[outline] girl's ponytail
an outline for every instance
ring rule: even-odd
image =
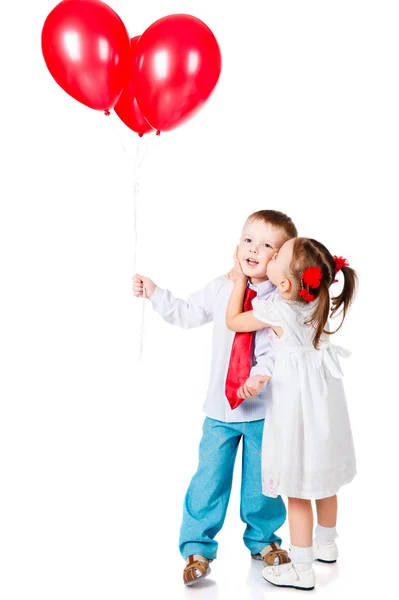
[[[338,296],[332,297],[332,306],[331,317],[337,314],[338,310],[342,307],[342,320],[339,326],[335,331],[338,331],[341,327],[343,323],[350,305],[354,297],[357,285],[357,276],[355,271],[346,263],[340,267],[344,277],[344,284],[341,292]]]

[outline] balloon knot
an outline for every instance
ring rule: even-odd
[[[110,112],[108,109],[104,111],[104,113],[106,116],[110,116]]]
[[[156,135],[159,136],[160,136],[161,131],[159,130],[157,130]]]

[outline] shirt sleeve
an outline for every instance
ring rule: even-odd
[[[266,328],[257,332],[256,331],[253,358],[253,365],[250,371],[250,376],[259,375],[266,375],[271,377],[274,369],[275,356],[269,336],[269,332]]]
[[[150,298],[153,308],[164,320],[174,325],[187,329],[201,326],[213,321],[213,303],[215,295],[214,288],[214,280],[204,288],[191,294],[186,300],[174,297],[172,293],[168,290],[163,289],[157,286],[156,289]]]

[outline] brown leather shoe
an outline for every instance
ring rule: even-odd
[[[210,574],[211,570],[209,566],[210,561],[206,558],[200,555],[190,555],[186,560],[186,564],[185,568],[183,572],[183,580],[185,585],[192,585],[198,582],[203,579]]]
[[[262,560],[268,565],[272,566],[290,563],[291,562],[287,550],[281,549],[279,545],[275,543],[272,543],[261,550],[261,552],[255,555],[251,555],[254,559],[258,560]]]

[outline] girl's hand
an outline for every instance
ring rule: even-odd
[[[254,375],[256,376],[249,377],[243,385],[239,389],[237,393],[239,398],[246,399],[258,395],[263,386],[266,382],[270,380],[270,376]]]
[[[156,284],[152,280],[147,277],[142,276],[135,273],[132,280],[132,288],[134,296],[144,296],[144,288],[145,290],[145,297],[148,298],[153,294],[156,288]]]
[[[243,273],[238,257],[238,246],[237,246],[233,257],[234,265],[234,267],[228,272],[227,276],[234,284],[238,282],[239,281],[244,281],[246,284],[248,277]]]

